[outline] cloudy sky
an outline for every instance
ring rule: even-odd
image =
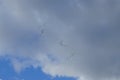
[[[120,21],[120,0],[0,0],[0,80],[120,80]]]

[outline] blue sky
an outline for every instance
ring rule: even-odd
[[[120,80],[120,21],[120,0],[0,0],[0,78],[3,80],[39,80],[37,79],[44,80]]]
[[[2,58],[1,60],[0,58],[0,65],[1,63],[0,68],[0,79],[5,80],[77,80],[75,78],[69,77],[53,77],[42,72],[41,68],[34,68],[31,66],[28,68],[27,68],[19,73],[16,73],[12,65],[8,59],[6,59]]]

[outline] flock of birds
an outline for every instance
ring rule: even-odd
[[[66,44],[64,40],[60,40],[58,43],[61,47],[69,48],[71,47],[67,44]],[[40,27],[40,36],[44,36],[42,35],[46,36],[43,34],[45,33],[45,29],[40,26],[39,29]],[[72,59],[72,56],[73,58],[76,54],[74,52],[72,53],[67,57],[66,56],[66,60]]]

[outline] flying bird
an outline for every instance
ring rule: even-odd
[[[62,46],[67,47],[67,43],[66,45],[65,43],[62,39],[59,44]]]

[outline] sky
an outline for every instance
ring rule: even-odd
[[[120,18],[119,13],[120,15],[120,0],[0,0],[0,80],[120,80],[120,40]]]
[[[0,60],[0,64],[3,64],[1,65],[0,66],[0,80],[77,80],[75,78],[69,77],[57,77],[59,76],[53,77],[47,74],[43,73],[39,67],[38,68],[34,68],[31,66],[27,68],[23,71],[19,72],[21,73],[16,73],[13,67],[12,66],[12,65],[8,59],[1,58]]]

